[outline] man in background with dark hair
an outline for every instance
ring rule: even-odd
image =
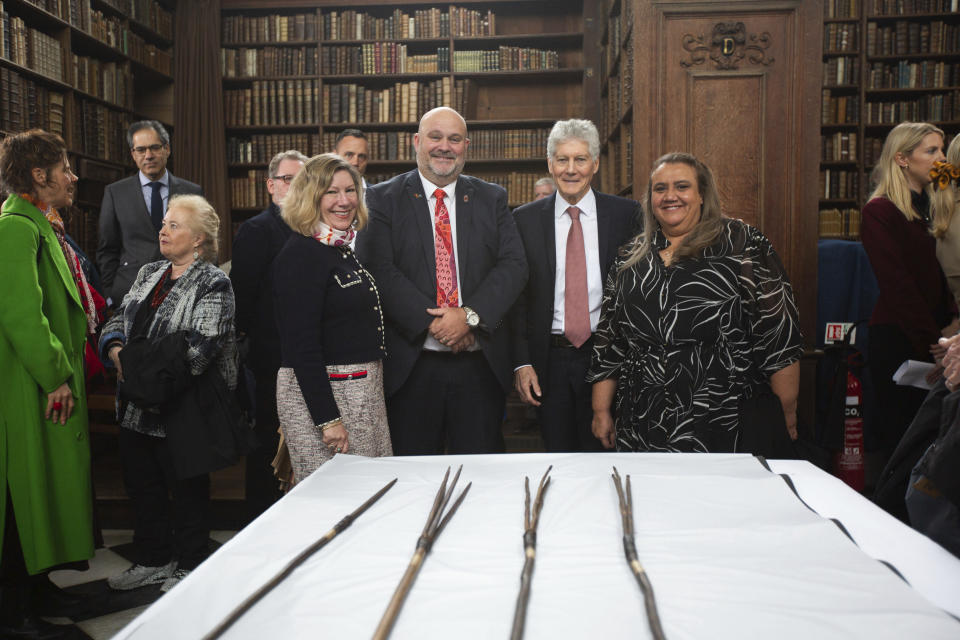
[[[152,119],[132,123],[127,132],[127,140],[133,159],[139,170],[137,174],[112,183],[105,188],[99,218],[98,243],[96,259],[101,274],[103,290],[113,306],[119,305],[143,265],[161,259],[158,235],[170,196],[181,194],[204,195],[200,185],[173,176],[165,167],[171,152],[169,135],[161,123]]]
[[[364,177],[369,158],[368,151],[368,142],[364,133],[358,129],[346,129],[337,136],[334,153],[342,157],[357,170],[361,177],[364,191],[368,187]]]
[[[274,156],[268,166],[267,188],[272,200],[265,210],[241,224],[233,243],[233,255],[230,277],[235,295],[237,328],[241,335],[246,337],[247,349],[246,363],[255,378],[255,408],[257,448],[247,456],[246,477],[246,498],[249,520],[253,520],[281,496],[271,465],[279,440],[276,401],[276,378],[280,363],[279,335],[274,314],[272,263],[293,231],[281,218],[282,203],[292,181],[308,159],[303,153],[290,149]]]

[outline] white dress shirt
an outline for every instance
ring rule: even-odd
[[[572,221],[567,211],[568,207],[575,206],[581,210],[579,217],[583,231],[587,269],[588,299],[589,303],[591,332],[595,332],[599,321],[604,285],[600,267],[597,208],[594,192],[590,189],[577,204],[571,206],[557,191],[554,208],[556,265],[554,299],[554,312],[551,332],[555,334],[564,334],[566,244]]]

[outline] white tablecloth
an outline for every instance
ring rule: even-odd
[[[624,560],[617,498],[610,476],[611,464],[632,477],[638,551],[655,589],[665,633],[671,639],[960,638],[960,623],[942,609],[960,613],[960,560],[883,513],[839,482],[805,462],[772,461],[775,472],[790,474],[802,499],[828,517],[838,517],[858,544],[854,544],[836,524],[805,507],[781,477],[747,455],[607,454],[541,454],[368,459],[339,455],[225,545],[178,586],[127,626],[116,638],[199,638],[215,626],[234,606],[390,479],[400,481],[372,508],[241,619],[225,638],[370,638],[407,564],[446,467],[464,463],[461,485],[473,481],[472,490],[428,557],[394,629],[393,638],[509,638],[522,562],[523,476],[528,475],[533,486],[550,463],[555,466],[540,523],[537,558],[525,638],[645,638],[649,633],[639,590]],[[875,558],[892,562],[915,588]]]

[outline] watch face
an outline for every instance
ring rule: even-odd
[[[479,322],[479,317],[477,313],[471,309],[466,309],[466,321],[469,326],[477,326]]]

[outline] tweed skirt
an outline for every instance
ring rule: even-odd
[[[351,379],[330,379],[335,401],[348,434],[349,454],[372,457],[393,455],[383,391],[383,369],[381,360],[367,363],[343,365],[327,365],[327,373],[332,376],[354,373],[366,369],[367,377]],[[316,427],[307,407],[293,369],[284,367],[279,369],[277,380],[277,406],[280,425],[289,455],[295,483],[302,481],[322,464],[333,457],[334,452],[322,442],[322,431]]]

